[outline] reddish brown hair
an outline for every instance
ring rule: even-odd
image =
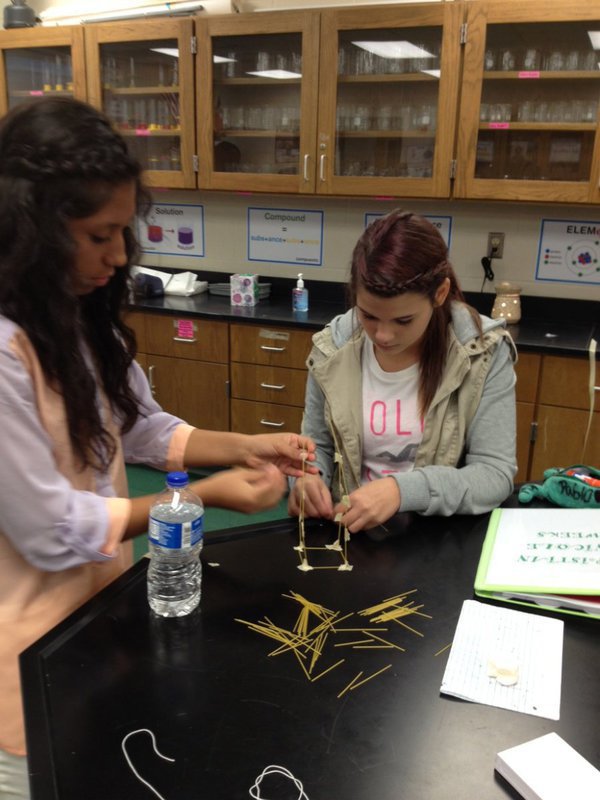
[[[421,413],[425,413],[430,405],[440,382],[446,358],[452,301],[466,303],[453,268],[448,259],[448,249],[443,238],[435,227],[426,219],[407,211],[396,210],[372,222],[360,237],[353,251],[348,296],[350,304],[354,307],[359,287],[378,297],[393,297],[410,291],[427,296],[433,305],[433,315],[426,331],[421,351],[419,392]],[[446,278],[450,281],[450,289],[443,305],[434,305],[436,292]],[[480,334],[481,325],[479,316],[475,310],[468,306]]]

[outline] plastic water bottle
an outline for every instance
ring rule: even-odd
[[[179,617],[187,615],[198,606],[201,594],[201,563],[199,558],[203,543],[203,522],[204,508],[201,500],[189,487],[189,478],[186,472],[170,472],[166,479],[166,488],[157,498],[150,510],[149,521],[149,547],[151,559],[147,575],[147,588],[149,605],[156,614],[163,617]]]

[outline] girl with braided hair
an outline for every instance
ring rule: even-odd
[[[124,462],[141,463],[171,471],[189,467],[238,465],[243,468],[221,471],[191,485],[205,503],[250,513],[276,504],[286,489],[284,475],[302,474],[303,459],[313,460],[314,444],[304,436],[280,434],[251,436],[197,429],[162,411],[152,397],[145,377],[135,361],[135,336],[120,318],[128,295],[129,270],[136,251],[131,222],[149,203],[140,181],[141,168],[103,114],[78,100],[53,98],[17,107],[0,122],[0,407],[2,411],[0,511],[0,799],[28,797],[17,654],[121,573],[128,566],[130,545],[121,542],[146,531],[152,496],[128,499]]]
[[[315,336],[307,364],[309,370],[302,432],[315,440],[319,473],[299,478],[292,485],[288,504],[290,513],[323,518],[338,518],[352,532],[375,528],[403,511],[429,515],[474,514],[486,512],[500,504],[512,491],[516,465],[515,347],[502,321],[483,317],[466,304],[440,233],[425,218],[397,210],[369,224],[354,247],[348,290],[351,310],[337,317]]]

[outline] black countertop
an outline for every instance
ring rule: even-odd
[[[120,748],[123,736],[145,727],[155,733],[158,750],[176,761],[164,762],[154,754],[148,734],[138,734],[127,742],[136,769],[166,798],[228,800],[247,798],[250,785],[268,764],[282,764],[301,780],[310,800],[504,800],[519,797],[494,771],[495,754],[502,750],[554,730],[595,766],[600,766],[600,695],[597,690],[600,661],[599,621],[565,615],[560,720],[556,721],[440,695],[440,685],[463,600],[473,597],[473,583],[489,516],[440,518],[404,515],[388,537],[377,541],[366,534],[351,537],[348,554],[354,571],[297,570],[298,521],[287,520],[234,531],[208,534],[204,553],[203,595],[199,611],[184,620],[159,620],[150,613],[146,599],[145,558],[21,655],[22,675],[33,800],[146,800],[151,792],[131,774]],[[265,617],[291,629],[300,608],[288,597],[292,591],[341,615],[357,611],[412,589],[424,615],[411,618],[412,631],[393,624],[384,635],[405,650],[351,649],[328,641],[318,672],[343,657],[345,661],[316,681],[307,680],[291,651],[270,657],[279,643],[254,632],[236,619],[257,622]],[[332,526],[307,521],[308,545],[331,542]],[[300,793],[291,786],[266,782],[260,796],[290,800]],[[389,663],[387,671],[353,691],[337,696],[360,669],[368,677]],[[351,629],[365,624],[359,616],[345,622]]]
[[[152,298],[136,297],[132,307],[136,309],[168,314],[194,316],[231,322],[238,320],[249,324],[292,325],[317,331],[347,308],[344,298],[344,286],[339,284],[312,284],[309,311],[296,313],[291,307],[291,288],[294,282],[288,281],[289,285],[281,284],[276,285],[269,298],[260,300],[255,307],[232,307],[228,297],[218,296],[206,292],[189,298],[172,296]],[[545,298],[523,297],[522,302],[523,314],[520,324],[508,326],[519,350],[587,357],[591,339],[600,336],[599,312],[600,302],[559,300]],[[489,315],[494,296],[489,294],[466,293],[466,299],[482,313]]]

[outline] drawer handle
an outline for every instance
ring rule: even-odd
[[[261,418],[260,423],[262,425],[279,428],[284,426],[285,422],[274,422],[263,419],[262,420]]]
[[[286,348],[284,347],[278,347],[262,345],[260,347],[261,350],[275,352],[285,352]]]
[[[308,169],[309,163],[309,154],[305,154],[304,156],[303,163],[303,177],[304,181],[308,181],[309,179]]]
[[[283,390],[287,387],[285,384],[281,385],[277,385],[269,384],[262,382],[260,384],[261,389],[262,388],[276,390]]]
[[[182,343],[191,344],[197,343],[197,339],[196,338],[190,339],[179,337],[173,337],[173,341]]]

